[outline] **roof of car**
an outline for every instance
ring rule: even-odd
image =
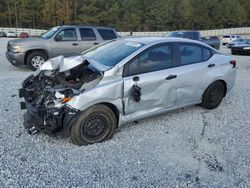
[[[200,32],[196,30],[177,30],[175,31],[169,31],[169,33],[174,32]]]
[[[58,27],[88,27],[95,28],[108,29],[114,29],[110,27],[101,26],[87,25],[63,25]]]
[[[133,42],[145,44],[147,44],[161,42],[190,42],[200,44],[204,44],[198,41],[193,40],[184,38],[167,37],[123,37],[125,38],[121,38],[121,40],[127,40]]]

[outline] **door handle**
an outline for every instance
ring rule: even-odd
[[[80,45],[78,43],[74,43],[71,45],[75,46]]]
[[[97,42],[92,43],[95,45],[96,45],[100,44]]]
[[[169,80],[177,78],[177,75],[168,75],[170,76],[166,77],[166,80]]]
[[[214,67],[216,65],[214,64],[210,64],[209,63],[208,68]]]

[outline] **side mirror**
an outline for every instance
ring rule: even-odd
[[[140,80],[141,79],[137,76],[135,76],[134,78],[133,76],[133,81],[136,82]]]
[[[58,35],[55,37],[55,41],[61,41],[63,37],[61,36],[63,35]]]

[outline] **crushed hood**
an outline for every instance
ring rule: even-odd
[[[69,70],[81,64],[88,63],[89,63],[95,67],[95,68],[101,72],[105,71],[111,68],[111,67],[101,64],[94,60],[84,56],[80,55],[78,56],[76,56],[64,58],[63,56],[59,56],[51,59],[44,63],[38,70],[38,72],[48,70],[55,70],[59,69],[59,72],[64,72]]]

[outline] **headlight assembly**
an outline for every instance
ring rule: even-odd
[[[21,51],[21,46],[17,45],[13,45],[15,46],[10,46],[10,51],[16,53],[22,52]]]
[[[14,46],[10,46],[10,51],[16,53],[22,52],[21,51],[21,46],[16,45]]]

